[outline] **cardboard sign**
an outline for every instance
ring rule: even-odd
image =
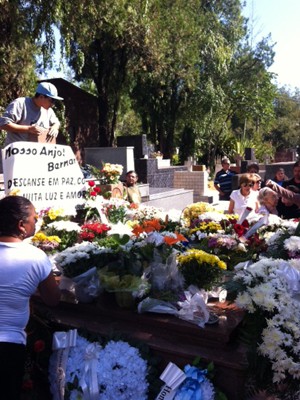
[[[21,142],[15,142],[5,147],[2,151],[2,155],[4,182],[5,194],[8,195],[12,192],[25,197],[29,199],[38,210],[50,207],[57,207],[65,210],[74,209],[75,206],[84,202],[84,193],[86,189],[85,180],[79,165],[70,146],[56,145],[43,143]]]

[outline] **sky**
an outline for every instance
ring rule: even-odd
[[[297,87],[300,88],[300,25],[299,21],[300,15],[300,0],[246,0],[247,4],[244,10],[244,15],[250,19],[250,25],[252,28],[254,42],[258,41],[269,34],[271,34],[272,43],[276,43],[274,49],[275,53],[274,64],[270,67],[269,71],[278,74],[276,83],[280,86],[288,86],[292,90]]]

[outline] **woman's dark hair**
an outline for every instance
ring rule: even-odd
[[[29,217],[30,213],[30,209],[33,205],[29,200],[24,197],[20,196],[7,196],[0,200],[0,235],[3,236],[19,235],[20,234],[18,226],[19,221],[23,220],[24,221]]]

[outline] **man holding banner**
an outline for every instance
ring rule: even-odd
[[[52,84],[48,82],[42,82],[37,87],[35,97],[21,97],[16,99],[9,104],[2,117],[0,117],[0,129],[7,131],[5,146],[15,142],[24,141],[37,142],[39,136],[43,135],[48,142],[57,137],[60,124],[52,108],[55,100],[63,100],[63,98],[58,96],[57,88]]]

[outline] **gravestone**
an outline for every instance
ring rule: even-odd
[[[98,168],[101,168],[103,163],[119,164],[123,166],[123,172],[120,178],[121,180],[125,180],[125,176],[127,172],[131,170],[135,170],[134,153],[134,147],[101,147],[85,148],[85,160],[86,164],[92,165]]]
[[[254,148],[245,148],[245,160],[248,160],[255,161],[255,159]]]
[[[147,135],[143,134],[142,135],[128,136],[121,136],[117,137],[117,146],[120,147],[133,147],[134,149],[134,157],[135,159],[142,158],[146,155],[147,157],[148,153],[148,149],[146,136]]]

